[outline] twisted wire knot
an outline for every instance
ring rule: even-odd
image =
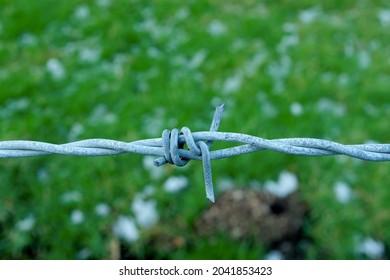
[[[155,166],[161,166],[167,163],[180,167],[185,166],[191,159],[180,156],[180,150],[183,150],[185,145],[187,145],[188,149],[193,156],[201,157],[203,168],[204,178],[206,190],[206,196],[214,203],[214,192],[212,179],[211,160],[209,148],[210,148],[213,142],[209,141],[206,142],[201,140],[195,141],[190,129],[187,127],[183,127],[180,131],[176,128],[172,129],[172,131],[164,130],[162,134],[162,144],[164,156],[155,160]],[[216,109],[210,129],[210,132],[214,132],[218,130],[224,107],[224,105],[219,105]]]
[[[202,156],[203,151],[207,153],[208,152],[208,147],[204,141],[199,141],[195,142],[191,132],[188,127],[183,127],[180,131],[175,128],[171,131],[167,130],[167,129],[163,131],[162,136],[162,144],[164,156],[156,160],[155,163],[158,166],[168,163],[180,167],[185,166],[189,162],[190,158],[184,158],[179,155],[179,150],[184,148],[185,143],[192,155],[198,156]],[[184,136],[184,141],[180,141],[180,137],[178,137],[182,135]],[[207,152],[205,149],[205,144],[207,148]]]

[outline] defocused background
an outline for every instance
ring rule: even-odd
[[[60,143],[89,138],[106,138],[127,141],[159,137],[163,129],[188,126],[194,131],[208,130],[215,106],[221,103],[227,104],[219,130],[245,133],[267,138],[306,137],[323,138],[347,144],[373,142],[390,143],[390,3],[386,1],[353,0],[303,1],[148,1],[132,0],[60,1],[0,0],[0,140],[24,139]],[[0,159],[0,256],[4,259],[261,259],[297,258],[302,259],[381,259],[390,257],[390,163],[370,163],[342,156],[324,157],[300,157],[265,151],[212,162],[214,181],[217,191],[216,203],[212,205],[205,197],[201,162],[192,162],[183,168],[153,166],[153,157],[130,154],[94,158],[54,155],[31,158]]]

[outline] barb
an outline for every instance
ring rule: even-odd
[[[106,139],[89,139],[63,144],[54,144],[42,142],[18,140],[0,142],[0,158],[15,158],[54,154],[85,156],[100,156],[115,155],[123,153],[132,153],[159,156],[155,161],[155,165],[159,166],[168,163],[178,166],[184,166],[191,160],[201,160],[203,164],[204,177],[206,190],[206,197],[214,202],[214,195],[212,179],[211,160],[220,159],[265,150],[270,150],[293,155],[317,156],[344,155],[368,161],[390,161],[390,144],[367,144],[345,145],[323,139],[307,138],[290,138],[270,140],[245,134],[228,132],[217,132],[222,116],[224,104],[216,108],[212,123],[209,131],[197,132],[191,132],[187,126],[182,129],[164,130],[161,138],[157,138],[128,142]],[[232,142],[239,144],[234,147],[211,151],[209,151],[214,141]]]

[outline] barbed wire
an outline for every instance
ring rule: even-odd
[[[14,158],[56,154],[83,156],[100,156],[115,155],[123,153],[134,153],[146,155],[160,156],[155,161],[155,166],[161,166],[168,163],[178,166],[184,166],[191,160],[202,160],[203,166],[204,178],[207,198],[214,202],[214,195],[211,165],[211,160],[220,159],[265,150],[271,150],[283,153],[295,155],[315,156],[344,155],[363,160],[372,161],[390,161],[390,144],[365,144],[345,145],[327,140],[311,138],[288,138],[271,140],[240,133],[217,132],[225,105],[219,105],[216,109],[209,131],[193,132],[187,127],[183,127],[180,131],[176,128],[170,131],[164,130],[161,138],[148,139],[128,142],[106,139],[89,139],[62,144],[56,144],[25,140],[0,141],[0,158]],[[238,143],[238,146],[211,151],[210,148],[215,141]]]

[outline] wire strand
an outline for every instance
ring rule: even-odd
[[[157,138],[126,142],[108,139],[88,139],[62,144],[56,144],[34,141],[22,140],[0,141],[0,158],[16,158],[55,154],[82,156],[105,156],[129,153],[158,156],[154,163],[158,166],[168,163],[178,166],[184,166],[191,160],[201,160],[203,164],[204,176],[206,188],[206,197],[214,201],[211,166],[210,161],[265,150],[270,150],[288,154],[306,156],[318,156],[343,155],[367,161],[390,161],[390,144],[363,144],[345,145],[327,140],[311,138],[288,138],[271,140],[240,133],[217,131],[222,117],[224,105],[220,105],[216,109],[209,131],[191,132],[189,128],[184,127],[180,130],[164,130],[161,138]],[[233,147],[210,151],[213,142],[230,142],[238,144]]]

